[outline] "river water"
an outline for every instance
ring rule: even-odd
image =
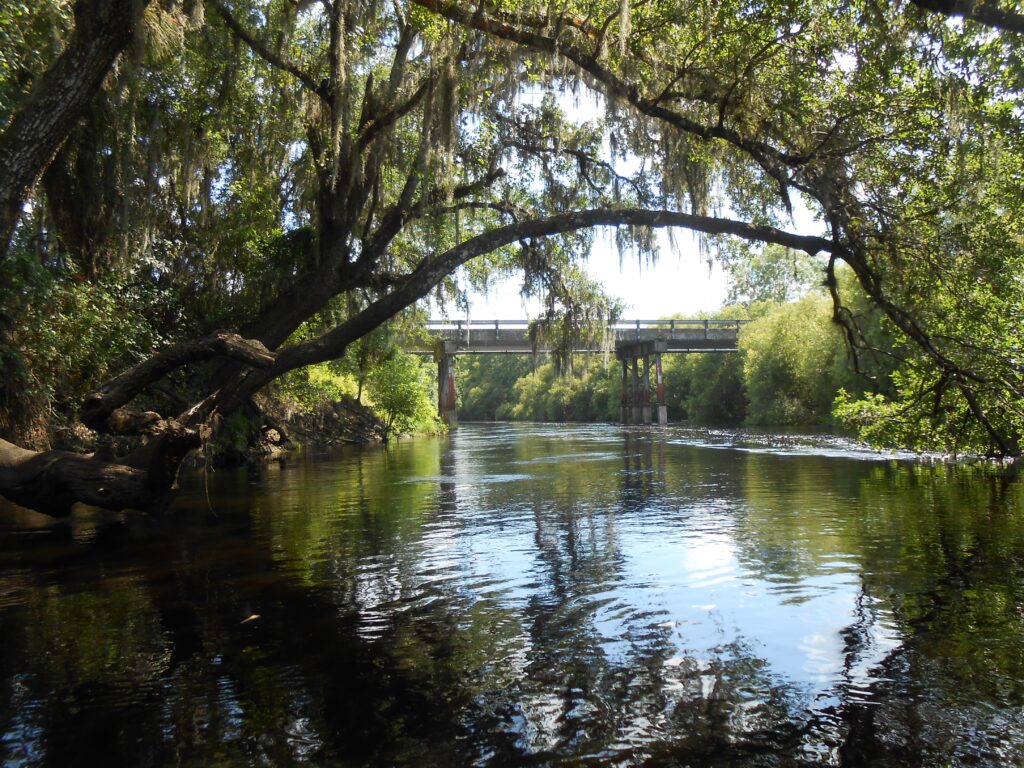
[[[143,765],[602,766],[1024,765],[1024,487],[1009,468],[955,467],[872,453],[835,439],[605,426],[467,425],[452,435],[187,478],[180,501],[165,516],[86,513],[60,523],[9,507],[0,508],[0,761],[7,766]]]

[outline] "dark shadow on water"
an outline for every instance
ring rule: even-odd
[[[54,524],[10,513],[0,518],[0,758],[9,766],[141,765],[359,765],[450,766],[587,765],[713,766],[1015,764],[1024,759],[1024,603],[1024,530],[1019,483],[1005,476],[928,467],[678,446],[672,434],[604,428],[570,432],[535,430],[530,437],[478,427],[451,437],[325,459],[219,473],[196,481],[173,510],[164,516],[94,515]],[[758,626],[722,627],[720,642],[708,644],[683,619],[696,609],[672,601],[714,570],[704,563],[666,583],[677,564],[648,567],[644,559],[672,551],[678,541],[679,558],[707,556],[705,548],[727,542],[732,579],[797,605],[825,589],[848,590],[854,603],[835,643],[840,657],[819,683],[782,672]]]

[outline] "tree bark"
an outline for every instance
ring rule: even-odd
[[[113,379],[85,400],[79,416],[85,425],[102,432],[125,433],[127,418],[136,429],[144,425],[134,415],[120,414],[119,418],[110,418],[145,388],[170,372],[187,364],[222,356],[232,358],[252,367],[265,367],[274,363],[276,356],[258,341],[246,340],[231,332],[218,330],[200,339],[171,346]]]
[[[36,452],[24,449],[0,439],[0,484],[4,497],[20,505],[54,517],[65,517],[71,514],[73,503],[79,502],[114,510],[133,508],[142,509],[152,507],[163,493],[169,492],[170,487],[161,489],[152,483],[148,470],[135,468],[63,451]]]
[[[911,0],[913,4],[924,10],[949,16],[960,17],[972,20],[989,27],[999,30],[1020,33],[1024,33],[1024,14],[1013,10],[1002,9],[994,2],[971,0]]]
[[[152,0],[78,0],[75,7],[75,28],[63,52],[36,84],[27,100],[0,136],[0,260],[5,257],[18,219],[31,190],[93,99],[118,56],[127,48],[133,38],[142,13]]]

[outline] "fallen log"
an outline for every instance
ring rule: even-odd
[[[73,503],[78,502],[113,510],[151,508],[159,499],[162,491],[151,484],[148,470],[135,468],[89,456],[58,450],[38,452],[24,449],[0,438],[0,486],[5,497],[17,504],[54,517],[66,517],[71,514]]]

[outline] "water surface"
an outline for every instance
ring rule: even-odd
[[[179,503],[165,516],[84,513],[59,523],[9,507],[0,507],[0,761],[9,766],[139,765],[622,766],[1024,765],[1024,494],[1009,469],[955,467],[872,453],[840,440],[667,428],[468,425],[451,436],[189,478]]]

